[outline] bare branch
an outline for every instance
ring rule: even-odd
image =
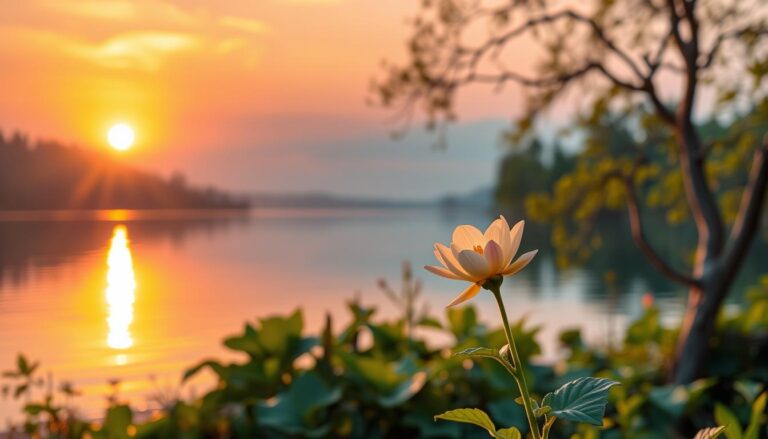
[[[597,62],[587,62],[585,65],[577,69],[548,77],[537,79],[527,77],[511,71],[506,71],[496,74],[491,74],[471,72],[464,77],[449,82],[451,86],[456,86],[472,82],[495,83],[502,83],[508,81],[513,81],[528,87],[541,88],[560,86],[584,76],[591,71],[595,70],[601,73],[612,82],[620,87],[635,91],[642,91],[643,87],[623,81],[610,72],[605,66]]]
[[[637,198],[632,177],[619,173],[612,173],[607,177],[618,179],[625,186],[627,197],[627,205],[630,222],[631,234],[634,241],[638,247],[644,254],[655,268],[671,280],[686,286],[694,286],[698,285],[699,281],[678,271],[665,261],[652,246],[646,237],[642,221],[642,216],[640,208],[640,204]]]
[[[542,15],[528,20],[517,27],[506,32],[500,35],[490,39],[480,46],[476,48],[470,48],[462,47],[458,48],[459,53],[471,55],[470,68],[474,69],[485,54],[493,48],[503,46],[511,39],[521,35],[533,28],[543,24],[552,23],[564,19],[570,19],[588,25],[597,39],[603,43],[609,50],[615,54],[630,68],[637,78],[643,80],[645,76],[636,62],[632,60],[628,53],[620,49],[605,33],[604,29],[595,20],[571,10],[564,10],[555,13]]]
[[[718,35],[707,54],[703,59],[703,63],[700,64],[699,68],[704,69],[711,67],[719,51],[724,43],[731,40],[737,39],[749,34],[755,35],[756,37],[768,35],[768,28],[763,25],[752,25],[733,30],[729,32],[724,32]]]

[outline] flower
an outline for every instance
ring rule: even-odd
[[[534,250],[526,253],[513,261],[521,242],[525,221],[519,221],[511,230],[505,218],[501,216],[486,229],[485,234],[472,225],[459,225],[453,232],[450,248],[440,243],[435,243],[435,256],[442,266],[425,266],[426,269],[436,275],[451,279],[468,281],[473,283],[451,302],[448,307],[454,306],[472,299],[490,278],[514,275],[528,265],[539,250]]]

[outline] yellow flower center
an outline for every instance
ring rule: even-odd
[[[477,253],[482,255],[484,252],[484,251],[483,247],[479,245],[475,245],[473,248],[473,250]]]

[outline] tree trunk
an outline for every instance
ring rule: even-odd
[[[688,303],[681,327],[678,342],[675,365],[673,371],[673,381],[677,384],[687,384],[701,376],[703,367],[709,355],[712,336],[714,335],[717,315],[730,287],[730,283],[711,275],[706,277],[711,280],[700,287],[692,287],[689,291]]]
[[[700,220],[703,216],[696,216],[699,235],[699,239],[694,276],[699,282],[690,289],[688,303],[678,340],[674,371],[674,382],[681,384],[689,383],[700,376],[710,350],[710,342],[715,330],[717,315],[745,259],[758,230],[768,187],[768,137],[765,137],[762,148],[755,152],[748,182],[744,189],[738,215],[731,232],[731,236],[721,255],[720,245],[713,245],[711,236],[705,236],[712,228]]]

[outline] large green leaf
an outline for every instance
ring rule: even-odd
[[[717,427],[706,428],[699,431],[693,439],[714,439],[718,437],[725,431],[727,427],[721,426]],[[726,435],[727,437],[727,432]]]
[[[602,420],[607,402],[608,393],[611,387],[620,383],[608,379],[588,377],[583,377],[567,383],[552,393],[547,394],[542,401],[542,405],[551,407],[550,415],[563,419],[579,422],[589,423],[595,425],[602,425]]]
[[[273,399],[267,402],[260,403],[257,408],[258,420],[261,425],[271,427],[288,434],[319,437],[327,435],[329,425],[318,415],[321,410],[337,402],[341,397],[341,389],[331,388],[314,373],[310,372],[298,376],[293,382],[288,390],[279,394]]]
[[[435,416],[435,420],[439,419],[457,422],[472,424],[484,428],[492,437],[496,437],[496,427],[488,415],[482,410],[475,408],[462,408],[448,411],[442,414]]]
[[[427,380],[427,374],[418,367],[409,356],[398,362],[387,362],[377,358],[360,356],[340,351],[339,356],[345,363],[348,369],[347,374],[350,380],[356,382],[366,390],[366,396],[374,400],[384,407],[393,407],[401,404],[408,400],[422,389]]]
[[[426,383],[427,379],[427,373],[424,371],[419,371],[400,384],[389,394],[379,396],[377,400],[382,406],[388,408],[398,406],[404,403],[421,390]]]
[[[274,355],[281,356],[285,355],[288,348],[301,338],[301,334],[303,327],[303,316],[301,310],[297,310],[288,317],[277,316],[264,318],[260,320],[260,324],[259,336],[262,347],[268,352]]]

